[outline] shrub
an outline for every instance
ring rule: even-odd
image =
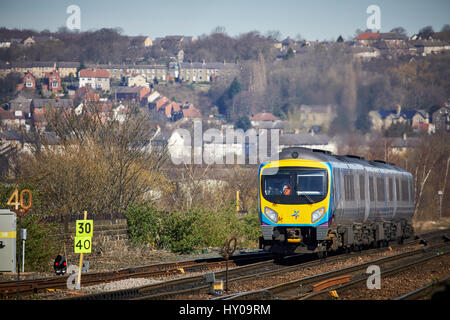
[[[230,205],[219,207],[219,210],[214,211],[203,208],[194,208],[184,212],[175,211],[167,214],[160,212],[151,205],[147,204],[131,205],[126,212],[130,237],[133,245],[146,245],[150,243],[157,248],[165,248],[175,253],[185,254],[194,252],[196,248],[204,246],[222,247],[225,241],[233,237],[237,237],[238,241],[238,246],[243,246],[254,245],[258,239],[260,233],[259,220],[255,210],[250,211],[248,214],[242,217],[237,214],[235,210],[235,206],[232,202]]]
[[[125,214],[127,218],[128,230],[131,240],[132,245],[146,245],[150,244],[155,247],[159,247],[160,243],[160,236],[163,225],[163,214],[150,204],[139,204],[135,205],[130,205],[126,211]]]
[[[57,238],[58,228],[57,224],[51,224],[42,222],[37,214],[27,214],[21,219],[22,228],[27,229],[27,237],[25,247],[25,267],[26,271],[47,271],[51,269],[53,260],[62,248],[62,242]],[[19,250],[19,243],[17,247]]]
[[[164,220],[164,226],[162,230],[162,244],[171,251],[176,253],[185,254],[194,252],[197,247],[201,245],[201,235],[199,232],[198,222],[200,221],[200,215],[198,211],[194,210],[191,210],[185,213],[179,212],[173,212],[166,216]]]

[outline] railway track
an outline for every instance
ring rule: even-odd
[[[349,255],[339,255],[315,261],[313,255],[288,257],[282,261],[275,261],[271,255],[261,252],[237,255],[230,258],[229,263],[230,269],[228,274],[230,283],[236,282],[254,277],[286,272],[337,260],[344,259]],[[130,268],[109,272],[85,273],[82,277],[82,287],[130,278],[138,278],[177,275],[193,272],[202,272],[213,269],[224,268],[226,261],[222,257],[207,259],[203,259],[181,262],[155,264]],[[198,275],[174,279],[151,285],[142,287],[95,294],[87,294],[72,299],[139,299],[168,299],[176,296],[209,291],[210,285],[206,283],[204,275]],[[44,291],[48,289],[66,289],[68,276],[55,277],[21,281],[20,290],[20,295],[32,294]],[[0,297],[5,297],[15,296],[17,292],[17,284],[14,280],[6,282],[0,282]],[[446,234],[449,230],[441,230],[420,235],[421,239],[432,239]],[[225,271],[220,271],[215,273],[218,279],[225,279]],[[373,249],[360,252],[360,254],[375,252],[381,249]],[[416,240],[408,243],[419,242],[424,240]]]
[[[166,281],[161,283],[135,288],[82,296],[76,297],[71,299],[93,300],[102,299],[122,299],[145,300],[183,298],[198,294],[206,294],[210,289],[210,284],[207,283],[204,275],[199,275]],[[387,248],[365,250],[358,253],[342,254],[331,256],[325,259],[316,259],[313,255],[293,256],[287,258],[281,261],[270,260],[231,269],[228,272],[229,283],[236,283],[254,278],[268,277],[268,276],[290,272],[304,268],[310,268],[330,262],[348,259],[351,257],[390,250]],[[421,235],[421,239],[411,241],[404,244],[413,244],[424,243],[424,239],[440,238],[446,232],[440,231]],[[225,279],[225,271],[221,271],[215,273],[217,279]]]
[[[224,300],[263,300],[267,299],[300,300],[306,300],[329,299],[333,298],[331,292],[337,293],[365,283],[369,276],[366,272],[368,267],[375,265],[381,268],[381,276],[384,277],[409,268],[412,266],[423,263],[440,255],[445,255],[450,253],[450,243],[439,243],[422,248],[372,260],[347,267],[283,283],[270,287],[254,291],[240,293],[234,294],[224,298]]]
[[[397,297],[393,300],[415,300],[431,298],[432,299],[434,298],[439,299],[445,290],[449,290],[450,286],[450,275],[445,278],[437,281],[433,281],[430,283],[418,289],[412,291]],[[448,296],[448,291],[447,294]]]
[[[82,287],[108,282],[131,278],[156,277],[178,275],[195,272],[200,272],[212,269],[225,267],[226,262],[225,258],[217,257],[218,258],[201,259],[179,262],[154,264],[121,269],[110,272],[102,272],[86,273],[82,275]],[[50,289],[63,289],[67,288],[67,282],[69,275],[60,276],[29,280],[21,280],[19,288],[20,295],[26,295],[38,293]],[[229,259],[229,266],[234,267],[271,259],[273,255],[262,252],[253,252],[234,256]],[[5,298],[17,295],[17,281],[0,282],[0,297]]]

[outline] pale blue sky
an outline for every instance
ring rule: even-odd
[[[126,35],[148,35],[153,38],[171,34],[179,34],[197,36],[210,33],[216,26],[224,26],[229,35],[234,36],[248,31],[257,30],[264,34],[269,30],[279,30],[283,37],[294,37],[298,34],[309,40],[324,40],[335,39],[341,34],[346,38],[354,35],[356,28],[365,29],[368,16],[366,10],[369,5],[378,5],[381,9],[381,31],[386,32],[397,26],[403,26],[411,36],[425,25],[432,25],[436,32],[445,24],[449,24],[450,0],[444,0],[315,0],[228,0],[224,1],[206,0],[138,0],[118,1],[108,0],[0,0],[0,27],[56,31],[58,27],[65,26],[68,15],[65,11],[69,5],[75,4],[81,8],[81,32],[104,27],[121,27]]]

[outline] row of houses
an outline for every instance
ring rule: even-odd
[[[395,110],[384,110],[370,111],[369,116],[373,130],[380,131],[389,129],[392,125],[399,124],[409,124],[414,131],[425,132],[430,134],[435,132],[437,130],[445,130],[450,132],[450,104],[448,102],[441,106],[436,106],[430,109],[430,113],[424,110],[402,110],[401,106],[398,104]]]
[[[6,109],[0,109],[0,123],[3,127],[10,128],[24,127],[28,130],[32,127],[45,128],[47,124],[45,121],[45,109],[50,106],[65,110],[77,109],[87,103],[91,102],[98,103],[100,106],[102,117],[108,118],[108,114],[112,112],[115,114],[115,118],[124,116],[125,108],[123,106],[129,102],[136,103],[142,108],[144,112],[160,114],[168,121],[173,122],[183,119],[201,119],[202,116],[200,111],[187,101],[183,103],[173,101],[162,95],[157,90],[146,87],[130,87],[124,86],[112,88],[114,99],[110,101],[106,98],[100,98],[100,94],[90,86],[83,86],[75,91],[74,95],[67,99],[55,98],[57,99],[42,99],[30,98],[26,95],[18,93],[15,98],[10,101]],[[80,114],[80,109],[76,113]]]
[[[210,82],[219,77],[231,77],[236,75],[239,70],[239,66],[235,63],[219,62],[206,62],[171,62],[167,64],[137,65],[132,65],[86,64],[84,69],[97,70],[105,70],[101,72],[107,72],[108,78],[120,81],[123,77],[142,76],[147,82],[160,81],[165,82],[177,79],[188,82]],[[43,78],[49,72],[53,72],[57,73],[62,77],[77,77],[81,71],[79,62],[43,62],[37,61],[35,62],[14,62],[0,65],[0,76],[5,76],[11,72],[27,73],[31,73],[37,78]]]
[[[402,55],[415,56],[424,56],[441,53],[450,50],[450,44],[446,41],[441,40],[439,34],[441,33],[436,33],[436,38],[429,37],[423,38],[418,35],[415,35],[409,38],[405,35],[394,32],[380,33],[382,32],[363,32],[357,36],[351,44],[355,57],[361,58],[367,60],[384,56]]]

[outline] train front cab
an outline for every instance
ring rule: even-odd
[[[321,251],[318,240],[325,240],[327,235],[331,196],[331,171],[329,165],[319,161],[296,159],[287,159],[261,164],[259,172],[259,212],[263,237],[260,238],[260,247],[267,251],[271,251],[278,254],[305,253],[313,251]]]

